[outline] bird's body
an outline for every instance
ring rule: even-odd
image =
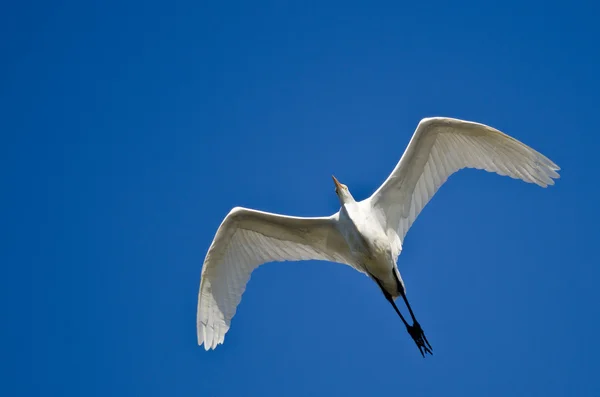
[[[226,216],[219,228],[205,258],[198,297],[197,324],[198,343],[210,350],[223,342],[252,271],[262,263],[305,260],[323,260],[345,264],[368,276],[378,285],[386,299],[391,303],[423,355],[432,351],[420,325],[417,321],[406,296],[406,290],[397,265],[397,260],[402,250],[405,235],[419,214],[450,175],[463,168],[481,169],[544,187],[554,184],[559,167],[550,160],[530,147],[499,131],[483,124],[450,118],[436,117],[421,120],[399,162],[386,180],[369,198],[357,202],[346,187],[333,177],[341,207],[338,212],[329,216],[308,218],[287,216],[237,207]],[[400,295],[404,299],[414,325],[409,325],[393,300]]]
[[[397,268],[388,236],[386,235],[384,227],[374,215],[373,210],[366,202],[358,203],[354,201],[343,205],[340,210],[337,228],[342,235],[357,266],[361,267],[365,273],[378,279],[389,294],[395,297],[400,295],[395,275]]]

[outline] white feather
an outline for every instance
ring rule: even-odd
[[[423,119],[417,127],[403,155],[393,171],[382,185],[365,202],[374,209],[381,223],[385,225],[389,238],[402,244],[408,231],[422,210],[448,178],[457,171],[464,168],[481,169],[539,185],[543,187],[554,184],[553,178],[559,178],[559,167],[546,157],[519,141],[493,128],[483,124],[456,119],[439,117]],[[402,246],[395,245],[395,256],[399,255]]]
[[[207,350],[215,347],[223,342],[252,271],[262,264],[269,262],[284,261],[321,260],[349,264],[353,261],[342,236],[337,229],[337,214],[330,217],[304,218],[286,216],[236,207],[226,216],[219,228],[207,254],[202,271],[197,312],[197,335],[199,345],[203,344]]]

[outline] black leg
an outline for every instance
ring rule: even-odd
[[[426,353],[428,348],[421,343],[423,342],[419,342],[417,333],[415,331],[415,327],[409,325],[397,307],[392,297],[388,293],[384,291],[384,295],[394,308],[396,312],[399,316],[406,327],[409,333],[415,342],[422,356],[424,357],[424,353],[423,349],[424,347]],[[417,324],[419,323],[414,323]]]
[[[431,350],[432,348],[425,335],[420,325],[416,319],[413,312],[411,307],[405,294],[401,291],[401,295],[409,311],[414,324],[413,325],[414,328],[416,333],[419,332],[422,337],[422,338],[427,345],[429,349],[428,349],[431,355]],[[427,349],[427,347],[424,348]]]
[[[400,291],[400,293],[408,309],[410,314],[413,321],[413,322],[417,322],[411,307],[406,296],[403,291]]]
[[[389,294],[385,291],[384,290],[384,295],[386,298],[391,304],[401,319],[404,324],[408,329],[409,325],[399,310],[390,294]]]
[[[426,353],[432,354],[431,347],[425,338],[425,344],[424,341],[424,334],[419,324],[415,320],[411,309],[411,316],[413,316],[414,325],[410,326],[402,315],[394,301],[393,297],[384,289],[382,285],[377,278],[373,277],[373,278],[379,286],[385,297],[392,306],[404,324],[408,332],[416,343],[419,350],[422,356],[424,357]],[[407,302],[406,297],[404,302]],[[426,342],[428,346],[425,345]]]

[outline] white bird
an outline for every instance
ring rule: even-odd
[[[555,163],[525,144],[487,125],[452,118],[437,117],[421,119],[404,153],[389,177],[368,199],[356,202],[346,186],[333,177],[335,189],[342,208],[336,213],[327,217],[294,217],[237,207],[232,209],[222,222],[207,253],[202,270],[197,309],[197,340],[208,350],[222,344],[252,271],[264,263],[278,261],[323,260],[345,264],[370,277],[379,287],[400,317],[421,353],[432,353],[430,345],[407,300],[405,287],[396,262],[402,250],[405,236],[418,215],[450,175],[463,168],[477,168],[518,179],[544,187],[553,185],[560,169]],[[413,325],[409,325],[398,309],[394,299],[401,295],[412,317]]]

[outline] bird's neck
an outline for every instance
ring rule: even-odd
[[[340,203],[342,206],[345,205],[351,205],[356,203],[355,199],[350,195],[349,194],[347,195],[342,196],[338,199],[340,199]]]

